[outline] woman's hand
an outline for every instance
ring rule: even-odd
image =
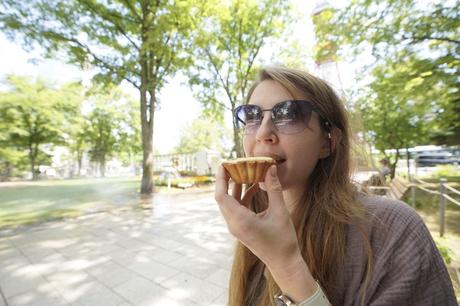
[[[241,194],[242,188],[241,184],[235,184],[231,197],[228,193],[229,183],[230,177],[221,165],[217,172],[215,197],[230,232],[234,236],[242,243],[268,267],[271,271],[280,269],[281,270],[288,268],[290,263],[298,264],[300,252],[296,232],[288,210],[285,205],[282,193],[282,188],[277,175],[276,166],[272,166],[267,173],[264,180],[268,196],[268,208],[264,211],[257,214],[248,208],[247,208],[252,198],[259,188],[258,184],[253,185],[247,189],[242,199]]]
[[[295,302],[303,301],[312,296],[316,290],[317,285],[302,257],[298,243],[296,232],[288,210],[283,199],[282,188],[277,175],[276,166],[272,166],[266,174],[264,183],[268,194],[268,208],[264,211],[257,214],[247,208],[253,196],[259,188],[259,183],[248,188],[241,199],[242,184],[235,184],[232,192],[233,196],[228,195],[228,188],[229,176],[221,165],[217,172],[215,197],[230,232],[234,236],[265,264],[270,271],[275,281],[283,293],[290,297]]]

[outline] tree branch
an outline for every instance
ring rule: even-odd
[[[215,63],[211,54],[210,53],[209,49],[206,47],[204,50],[209,60],[213,67],[216,74],[219,78],[223,86],[226,93],[229,98],[231,103],[233,103],[231,94],[229,90],[228,84],[228,80],[227,78],[227,83],[225,82],[220,73],[216,63]]]
[[[96,15],[109,22],[113,24],[116,28],[131,44],[137,51],[140,51],[140,48],[131,38],[120,25],[118,22],[113,19],[107,18],[110,16],[120,19],[122,19],[121,16],[116,15],[115,12],[113,12],[109,10],[106,10],[107,14],[101,12],[100,14],[96,9],[95,6],[91,5],[89,1],[87,2],[86,3],[88,8]]]
[[[80,48],[84,49],[86,53],[90,55],[99,63],[106,69],[112,72],[116,72],[120,70],[106,62],[101,58],[91,51],[91,49],[87,46],[79,41],[73,38],[66,37],[59,33],[53,33],[58,36],[63,40],[77,44]],[[124,73],[123,78],[124,79],[133,85],[135,88],[140,89],[140,85],[138,85],[135,81],[131,79],[125,74]]]
[[[418,42],[426,40],[430,40],[441,41],[458,44],[460,44],[460,40],[451,39],[446,37],[435,37],[428,35],[418,36],[414,36],[410,37],[405,35],[402,35],[402,38],[406,40],[410,40],[414,42]]]
[[[134,16],[139,20],[136,21],[141,22],[142,20],[142,19],[140,15],[138,15],[135,9],[135,8],[129,0],[121,0],[121,2],[125,4]]]

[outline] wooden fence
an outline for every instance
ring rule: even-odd
[[[408,181],[401,177],[396,176],[388,186],[366,186],[367,189],[374,193],[377,191],[381,190],[385,193],[384,195],[391,198],[400,199],[403,197],[406,191],[410,189],[411,195],[410,205],[415,208],[416,196],[415,191],[417,188],[425,192],[439,196],[439,212],[440,236],[443,237],[445,230],[445,224],[446,200],[460,207],[460,202],[447,194],[449,191],[460,196],[460,191],[448,185],[447,180],[441,178],[439,183],[430,183],[416,178],[412,178],[411,182]]]
[[[429,183],[419,179],[413,178],[410,185],[411,191],[411,205],[415,206],[416,195],[415,194],[415,189],[417,188],[426,192],[430,194],[439,195],[439,216],[440,232],[440,236],[443,237],[445,230],[445,222],[446,200],[460,207],[460,201],[453,198],[447,194],[449,191],[455,194],[460,195],[460,191],[448,185],[447,180],[442,178],[438,184],[434,183]],[[439,189],[428,189],[434,187]]]

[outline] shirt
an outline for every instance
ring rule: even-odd
[[[419,306],[430,305],[458,305],[454,293],[452,283],[443,260],[435,244],[431,235],[423,221],[416,211],[403,202],[383,197],[362,195],[358,199],[365,207],[367,219],[371,221],[367,227],[373,254],[373,273],[366,291],[364,305],[378,306],[382,305],[394,306],[415,305]],[[346,255],[343,267],[338,270],[334,292],[328,298],[332,305],[361,305],[360,292],[363,287],[367,258],[367,254],[362,236],[356,226],[349,225],[347,231],[347,240]]]

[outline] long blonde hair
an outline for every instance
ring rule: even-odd
[[[350,224],[356,224],[363,236],[367,250],[367,266],[363,289],[369,282],[372,271],[372,252],[368,238],[364,229],[365,220],[363,207],[357,201],[357,191],[350,179],[350,133],[346,112],[343,104],[332,88],[323,81],[304,71],[280,67],[270,67],[261,70],[258,79],[251,88],[247,98],[248,102],[256,86],[265,80],[272,80],[278,82],[291,93],[300,93],[316,107],[320,116],[330,121],[335,129],[340,130],[341,136],[333,151],[328,157],[319,160],[311,175],[313,179],[305,193],[302,201],[296,208],[294,224],[296,228],[298,239],[302,254],[313,276],[321,285],[331,303],[336,303],[332,299],[334,291],[335,277],[345,258],[346,246],[346,227]],[[264,265],[254,254],[242,244],[238,242],[236,246],[230,279],[229,290],[229,306],[274,306],[273,296],[281,292],[269,273],[265,280],[264,273]],[[266,192],[260,190],[252,200],[251,207],[255,212],[261,212],[267,208],[268,202]],[[361,293],[361,302],[366,298],[364,289]]]

